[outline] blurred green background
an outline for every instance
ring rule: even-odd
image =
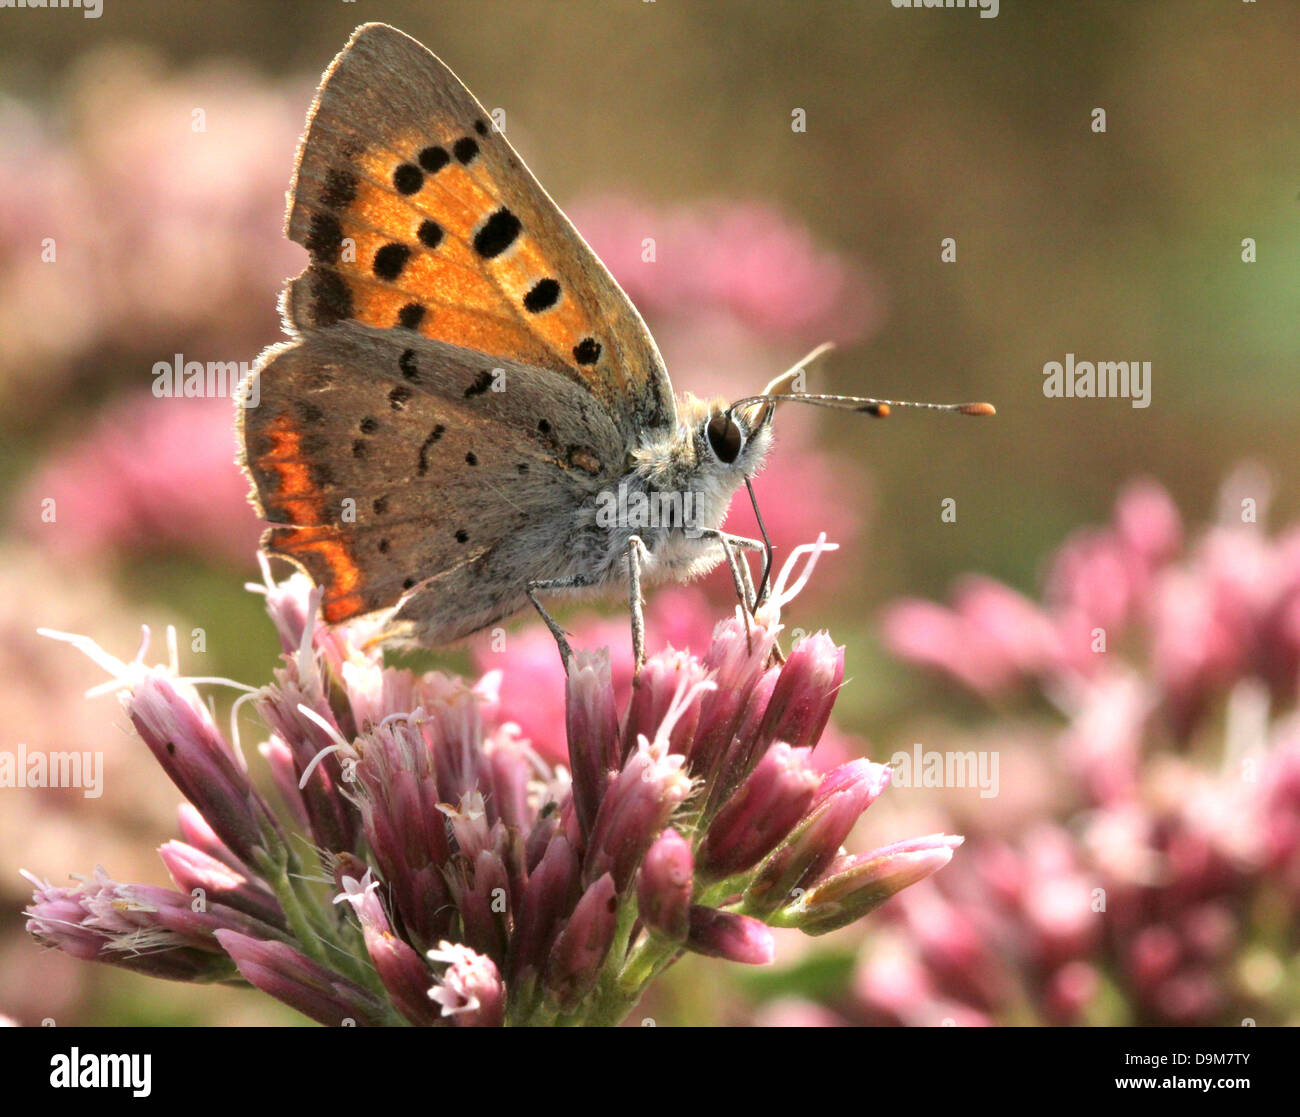
[[[487,106],[507,109],[509,138],[560,205],[606,195],[671,209],[730,199],[770,204],[871,280],[872,325],[830,357],[820,374],[830,390],[926,400],[991,399],[999,411],[991,423],[899,414],[883,424],[837,415],[810,421],[810,444],[827,452],[828,488],[865,526],[860,545],[839,559],[852,573],[804,619],[847,643],[854,684],[838,710],[849,728],[884,740],[920,700],[964,707],[880,653],[873,624],[879,605],[900,594],[940,597],[958,572],[977,569],[1030,592],[1047,553],[1074,525],[1103,518],[1124,480],[1145,473],[1163,482],[1190,518],[1212,515],[1218,482],[1243,458],[1260,462],[1275,479],[1274,516],[1291,520],[1300,506],[1296,378],[1300,368],[1300,114],[1300,5],[1272,0],[1115,0],[1081,4],[1005,0],[995,20],[958,10],[895,10],[887,0],[794,3],[705,0],[174,3],[106,0],[99,20],[69,10],[0,12],[0,89],[7,115],[2,266],[12,286],[24,282],[18,258],[39,254],[42,161],[67,144],[95,152],[95,129],[123,110],[115,89],[127,69],[175,91],[193,74],[279,99],[300,122],[319,74],[358,23],[383,19],[410,33],[441,56]],[[290,127],[218,172],[255,185],[244,246],[255,279],[209,309],[239,322],[141,318],[156,338],[136,348],[137,329],[96,325],[91,345],[58,348],[86,323],[75,291],[0,321],[29,339],[1,348],[0,475],[10,540],[39,537],[29,483],[42,462],[80,441],[120,390],[147,386],[151,361],[214,344],[221,359],[249,360],[277,336],[274,291],[298,257],[274,240],[294,155]],[[278,649],[241,584],[253,565],[140,547],[109,560],[7,559],[7,674],[30,679],[49,734],[115,729],[110,699],[74,714],[75,692],[34,670],[29,629],[74,622],[36,613],[36,603],[88,599],[72,612],[99,639],[105,600],[123,617],[208,626],[212,673],[264,679]],[[67,1014],[86,1020],[292,1019],[248,993],[209,996],[104,971],[68,1002]],[[17,864],[51,873],[101,860],[95,840],[70,823],[54,848],[8,825],[0,855],[8,946],[0,970],[0,1010],[30,1017],[34,948],[19,937]],[[1044,398],[1041,367],[1070,353],[1081,359],[1151,361],[1152,405]],[[138,171],[145,198],[161,166],[182,178],[219,173],[162,131]],[[808,347],[797,337],[767,344],[762,367],[721,369],[728,382],[759,386]],[[166,785],[158,784],[166,811],[128,827],[134,847],[168,837]],[[203,241],[193,242],[187,263],[201,292],[207,265]],[[208,134],[239,133],[247,119],[210,113]],[[122,212],[102,206],[84,214],[89,225],[114,226]],[[37,732],[8,719],[4,748]],[[191,105],[164,106],[186,132]],[[113,165],[129,197],[134,162]],[[957,523],[940,521],[943,499],[957,500]],[[1258,262],[1242,262],[1244,237],[1256,238]],[[941,262],[941,240],[956,240],[956,263]],[[806,133],[790,129],[795,108],[806,109]],[[1091,130],[1093,109],[1106,110],[1106,133]],[[135,637],[114,620],[123,654]],[[74,211],[78,183],[59,180]],[[97,261],[110,278],[127,260]]]

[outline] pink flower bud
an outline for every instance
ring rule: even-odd
[[[753,866],[790,832],[811,803],[821,778],[810,762],[811,749],[780,743],[768,750],[746,781],[710,822],[697,856],[697,871],[703,880],[721,880]]]
[[[164,671],[157,669],[145,672],[125,700],[125,708],[137,732],[180,791],[199,810],[221,841],[245,863],[256,863],[256,851],[284,841],[271,812],[251,783],[231,748],[218,731],[205,707],[195,697],[186,697]]]
[[[578,896],[579,880],[578,861],[568,840],[561,834],[556,834],[529,880],[515,924],[508,977],[513,990],[516,983],[520,986],[518,997],[525,998],[529,996],[524,987],[535,981],[544,972],[549,951],[560,925],[572,910]]]
[[[441,800],[434,775],[429,746],[418,724],[396,719],[359,738],[360,759],[355,770],[362,829],[395,908],[419,945],[427,947],[449,934],[454,914],[442,868],[450,858],[446,818],[439,808]]]
[[[765,712],[758,736],[764,741],[783,740],[797,748],[815,746],[825,728],[844,674],[844,648],[836,646],[827,633],[819,632],[806,637],[794,646],[780,674]]]
[[[746,909],[755,915],[764,915],[793,902],[798,890],[806,887],[819,877],[836,858],[843,843],[858,820],[889,783],[890,771],[884,766],[860,758],[840,766],[822,777],[808,813],[763,863],[744,894]]]
[[[253,986],[291,1006],[322,1025],[339,1026],[349,1023],[365,1026],[376,1026],[385,1022],[386,1014],[383,1006],[374,996],[351,981],[331,971],[285,943],[259,940],[233,931],[221,930],[215,936],[237,967],[241,976]]]
[[[868,853],[844,858],[796,900],[773,913],[768,920],[775,926],[796,927],[811,935],[821,935],[845,926],[871,911],[902,889],[927,877],[948,863],[962,838],[943,835],[909,840]]]
[[[770,964],[774,957],[774,942],[770,930],[757,920],[746,916],[697,905],[690,909],[690,923],[687,945],[692,951],[745,964],[761,965]]]
[[[448,885],[452,901],[459,912],[463,942],[477,951],[503,963],[507,953],[510,921],[515,895],[500,853],[495,850],[485,849],[480,851],[471,866],[457,861],[448,872]]]
[[[690,779],[683,770],[683,757],[667,752],[665,739],[639,745],[604,796],[592,830],[583,870],[584,880],[590,881],[607,872],[611,873],[618,892],[624,893],[643,856],[690,790]]]
[[[191,895],[198,889],[207,897],[282,929],[285,927],[283,912],[274,895],[261,880],[250,876],[185,843],[172,840],[159,847],[158,852],[178,889]]]
[[[612,877],[607,872],[593,883],[578,901],[568,922],[557,937],[549,957],[545,985],[562,1011],[571,1011],[595,986],[615,933],[619,904]]]
[[[611,676],[609,649],[603,648],[596,651],[579,651],[575,653],[566,680],[567,697],[566,724],[575,808],[583,835],[590,833],[604,790],[605,773],[621,768],[621,744]]]
[[[638,903],[640,919],[653,931],[673,941],[683,941],[688,933],[690,904],[693,892],[693,859],[690,845],[675,829],[665,829],[649,850],[643,861],[638,880]]]
[[[692,693],[708,674],[708,669],[701,661],[687,652],[666,649],[649,657],[635,680],[624,725],[622,755],[624,760],[635,748],[640,737],[653,740],[665,719],[676,695]],[[697,701],[690,704],[673,726],[669,735],[669,751],[681,755],[687,755],[696,736],[700,715],[701,704]]]
[[[688,756],[691,773],[713,782],[719,772],[734,739],[750,708],[753,693],[764,673],[766,663],[777,636],[777,624],[751,620],[749,630],[737,616],[717,624],[711,647],[704,660],[705,666],[712,670],[716,687],[701,700],[698,728]]]
[[[368,870],[360,880],[348,876],[343,878],[342,891],[335,902],[344,901],[351,905],[361,925],[365,946],[377,973],[393,1004],[412,1024],[430,1026],[438,1022],[439,1015],[428,995],[434,976],[422,957],[407,943],[393,934],[387,916],[375,891],[380,882],[371,880]]]
[[[250,930],[264,926],[228,909],[231,919],[223,919],[220,914],[185,919],[159,918],[161,907],[169,907],[172,917],[189,910],[189,896],[144,886],[118,884],[99,868],[93,878],[72,889],[55,887],[27,873],[22,874],[34,885],[33,900],[24,913],[29,917],[25,929],[39,941],[82,960],[107,962],[132,971],[171,980],[196,981],[227,981],[234,976],[233,968],[212,937],[213,930],[236,923]]]
[[[283,670],[277,673],[278,685],[268,686],[254,705],[272,733],[287,745],[292,753],[295,779],[299,780],[310,767],[309,779],[299,789],[298,794],[310,823],[312,836],[318,847],[334,852],[356,849],[360,820],[356,807],[342,792],[348,785],[336,746],[342,734],[332,709],[315,685],[306,687],[297,680],[296,671]],[[320,722],[304,713],[303,707],[312,711]]]

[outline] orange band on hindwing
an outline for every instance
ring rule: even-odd
[[[301,433],[286,412],[273,419],[264,433],[270,444],[255,461],[262,474],[275,479],[275,488],[267,495],[267,518],[283,520],[294,526],[272,527],[264,541],[264,547],[304,567],[316,584],[326,588],[321,611],[330,624],[364,612],[360,572],[338,528],[324,522],[324,498],[313,478],[311,464],[304,456]]]

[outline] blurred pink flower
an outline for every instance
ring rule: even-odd
[[[1014,591],[990,579],[971,575],[958,585],[952,610],[919,599],[906,599],[888,607],[881,620],[887,645],[899,656],[947,672],[978,693],[990,694],[1005,691],[1025,678],[1045,672],[1059,660],[1059,636],[1049,617],[1035,604]]]
[[[1249,895],[1260,887],[1259,864],[1228,855],[1210,833],[1195,819],[1198,806],[1163,815],[1145,807],[1121,810],[1127,820],[1087,817],[1081,841],[1065,828],[1044,822],[1013,843],[973,840],[969,856],[943,877],[907,893],[890,909],[904,932],[900,938],[874,936],[864,943],[852,1006],[843,1008],[849,1021],[864,1023],[937,1023],[936,1014],[977,1022],[1060,1024],[1239,1024],[1245,1015],[1280,1024],[1287,1019],[1283,1003],[1261,1003],[1239,980],[1244,955],[1255,947],[1248,933]],[[1102,995],[1107,988],[1121,992],[1122,999]],[[909,992],[900,992],[906,974]]]
[[[834,1027],[844,1025],[842,1017],[815,1002],[800,998],[790,997],[767,1002],[755,1015],[751,1025],[759,1027],[782,1028]]]
[[[1300,946],[1300,743],[1295,702],[1300,649],[1295,619],[1300,613],[1300,530],[1271,536],[1255,516],[1268,488],[1263,478],[1242,472],[1224,484],[1224,519],[1185,542],[1181,519],[1165,492],[1149,480],[1128,487],[1120,496],[1111,526],[1074,533],[1052,561],[1042,605],[986,579],[962,580],[950,609],[919,600],[896,604],[885,614],[885,637],[898,654],[942,671],[990,699],[1017,688],[1064,721],[1037,731],[1068,795],[1057,808],[1042,803],[1040,821],[1011,841],[994,837],[995,825],[974,826],[967,853],[953,871],[906,896],[891,910],[904,927],[912,994],[924,1005],[956,1005],[1000,1023],[1240,1024],[1245,1017],[1271,1023],[1293,1023],[1294,994],[1281,978]],[[867,941],[857,983],[858,1003],[844,1010],[852,1020],[906,1022],[910,1018],[877,963],[878,946]]]
[[[82,436],[33,477],[16,503],[17,527],[54,557],[78,562],[95,553],[173,550],[248,567],[262,528],[247,500],[248,484],[235,462],[235,443],[231,428],[234,405],[227,399],[168,399],[142,393],[127,397],[98,416]],[[47,501],[53,501],[54,519],[46,519]]]
[[[908,598],[889,607],[881,618],[885,640],[897,655],[948,674],[979,694],[990,697],[1025,687],[1039,687],[1055,700],[1077,705],[1095,677],[1118,670],[1117,661],[1151,678],[1153,702],[1162,708],[1175,732],[1184,739],[1218,698],[1240,678],[1260,677],[1279,701],[1293,702],[1300,669],[1300,529],[1270,537],[1261,523],[1227,521],[1214,525],[1185,547],[1180,517],[1165,491],[1151,481],[1139,481],[1121,492],[1111,526],[1074,533],[1051,560],[1042,605],[992,581],[977,577],[959,582],[951,608]]]
[[[1172,571],[1157,587],[1151,638],[1157,676],[1168,694],[1171,716],[1181,731],[1187,732],[1215,695],[1241,677],[1254,676],[1264,680],[1278,701],[1293,702],[1300,668],[1300,530],[1293,529],[1271,540],[1261,524],[1217,524],[1200,540],[1186,564]]]
[[[56,133],[14,101],[0,101],[0,155],[9,171],[0,235],[0,397],[39,382],[41,399],[57,400],[51,387],[77,373],[76,363],[89,353],[143,353],[136,383],[146,384],[153,359],[169,358],[176,348],[219,349],[223,359],[245,359],[276,335],[275,296],[284,277],[299,268],[303,253],[281,237],[285,175],[302,123],[303,88],[271,86],[234,62],[172,74],[154,53],[112,45],[81,59],[59,91],[67,131]]]
[[[882,315],[880,289],[868,274],[835,253],[816,246],[802,226],[769,204],[722,202],[667,209],[606,196],[577,203],[570,210],[571,217],[642,312],[653,319],[663,315],[684,318],[728,313],[768,340],[813,345],[833,332],[832,340],[847,344],[874,330]]]
[[[9,729],[1,746],[9,761],[24,746],[28,757],[89,750],[100,766],[98,787],[7,787],[0,791],[0,850],[11,870],[23,856],[47,863],[93,863],[95,858],[109,860],[134,876],[153,870],[151,838],[165,834],[174,816],[175,790],[123,732],[104,732],[105,719],[114,713],[111,699],[84,700],[85,690],[102,682],[102,672],[36,633],[34,615],[60,628],[99,627],[106,640],[127,648],[141,639],[135,611],[95,564],[80,564],[74,576],[53,570],[47,552],[9,542],[0,548],[0,580],[9,590],[0,597],[0,674],[7,682],[0,690],[0,718]],[[63,1024],[80,1020],[103,991],[86,968],[53,951],[36,957],[18,927],[8,923],[0,937],[0,1010],[29,1026],[51,1016]],[[7,873],[0,878],[0,903],[16,911],[27,899],[19,878]],[[177,1012],[191,1012],[195,999],[184,995],[173,1004]],[[173,615],[186,632],[190,626]]]

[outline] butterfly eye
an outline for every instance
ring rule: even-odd
[[[713,417],[708,423],[706,429],[710,445],[720,462],[727,464],[733,463],[739,455],[743,444],[743,436],[739,427],[732,419],[729,413],[723,412]]]

